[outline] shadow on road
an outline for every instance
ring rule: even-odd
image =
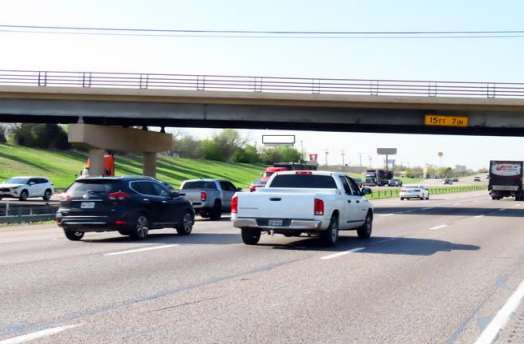
[[[438,215],[443,216],[469,216],[484,215],[488,217],[524,217],[524,209],[516,208],[507,208],[501,211],[497,208],[473,207],[441,207],[437,206],[433,207],[429,204],[425,205],[428,209],[423,210],[423,207],[378,207],[374,209],[375,214],[379,214],[402,213],[402,215],[417,215],[415,216],[425,215],[434,216]]]
[[[465,251],[472,251],[479,250],[480,246],[465,244],[457,244],[443,240],[416,238],[392,237],[374,237],[368,240],[361,240],[355,237],[344,236],[340,237],[336,247],[330,248],[325,246],[319,238],[297,238],[298,240],[293,242],[284,244],[276,243],[266,243],[262,242],[259,246],[270,246],[275,249],[292,250],[319,251],[335,253],[356,248],[365,248],[358,253],[366,253],[398,255],[410,255],[427,256],[432,255],[438,252]]]

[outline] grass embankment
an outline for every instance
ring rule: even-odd
[[[70,185],[83,167],[87,157],[86,153],[75,151],[53,151],[29,148],[25,147],[0,144],[0,179],[4,180],[13,176],[30,175],[45,176],[51,179],[57,188],[64,188]],[[158,160],[157,171],[157,178],[178,187],[183,180],[197,178],[221,178],[230,180],[239,187],[245,187],[262,174],[264,166],[236,163],[227,163],[204,160],[195,160],[160,156]],[[116,155],[116,175],[142,175],[142,155]]]
[[[430,195],[449,193],[464,192],[478,191],[487,190],[487,185],[483,184],[478,185],[462,185],[443,187],[429,187],[429,191]],[[398,198],[399,196],[400,188],[388,188],[384,189],[374,190],[373,193],[367,196],[368,199],[375,199]]]

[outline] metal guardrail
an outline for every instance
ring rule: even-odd
[[[477,98],[524,98],[524,83],[472,82],[444,81],[387,80],[343,79],[307,78],[211,75],[169,74],[121,73],[97,72],[39,71],[17,70],[0,70],[0,85],[8,85],[50,87],[116,88],[174,90],[220,91],[323,94],[342,94],[384,96],[468,97]]]

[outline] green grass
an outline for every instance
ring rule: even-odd
[[[36,149],[19,146],[0,144],[0,179],[4,180],[12,176],[27,175],[45,176],[51,179],[57,188],[64,188],[70,185],[83,167],[88,155],[82,152],[72,151],[64,152]],[[264,165],[255,165],[236,163],[227,163],[204,160],[197,160],[166,157],[162,156],[158,159],[157,172],[157,178],[178,187],[183,180],[197,178],[222,178],[230,180],[239,187],[246,187],[254,180],[260,177],[264,169]],[[142,155],[116,155],[116,175],[142,174]]]

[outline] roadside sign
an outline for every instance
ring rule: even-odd
[[[377,154],[380,155],[396,155],[397,153],[397,148],[377,148]]]
[[[309,161],[313,162],[317,162],[318,160],[318,154],[316,153],[310,153],[309,156]]]
[[[465,116],[453,116],[434,114],[427,114],[424,121],[425,125],[430,126],[456,127],[469,127],[469,117]]]

